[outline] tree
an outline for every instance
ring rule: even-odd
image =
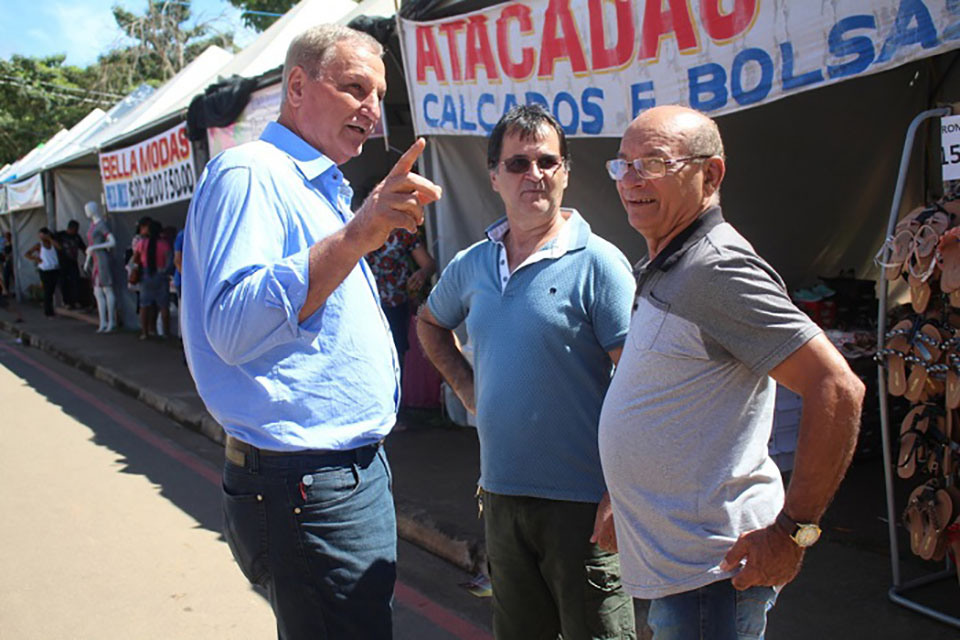
[[[243,10],[243,21],[246,26],[261,32],[265,30],[301,0],[228,0],[233,6]],[[362,0],[353,0],[358,3]]]
[[[244,10],[243,21],[246,26],[261,32],[268,28],[283,14],[290,10],[300,0],[229,0],[234,7]],[[264,14],[277,14],[275,15],[262,15]],[[261,13],[249,13],[251,12],[263,12]]]
[[[115,5],[112,14],[125,37],[98,58],[97,62],[86,68],[65,65],[63,55],[36,58],[13,55],[9,61],[0,60],[0,166],[18,159],[62,128],[71,128],[97,106],[106,110],[143,82],[159,87],[213,44],[234,50],[232,33],[221,33],[214,30],[212,21],[191,23],[190,1],[148,0],[146,11],[140,16]]]
[[[115,21],[125,36],[133,44],[119,44],[98,58],[96,89],[125,93],[144,82],[157,87],[169,79],[211,45],[217,45],[229,50],[234,50],[233,34],[214,31],[213,21],[197,22],[190,26],[191,13],[189,1],[148,0],[146,12],[139,16],[116,5],[112,9]]]
[[[56,133],[59,129],[72,127],[96,107],[107,108],[123,96],[92,90],[96,75],[90,68],[84,69],[74,66],[64,65],[65,58],[63,54],[39,58],[14,55],[8,60],[0,60],[0,166],[13,162]]]

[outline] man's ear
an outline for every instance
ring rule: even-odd
[[[286,102],[293,107],[299,107],[303,100],[305,85],[308,78],[305,70],[300,66],[295,66],[291,71],[289,75],[286,90]]]
[[[711,196],[718,191],[725,174],[725,160],[717,155],[708,159],[705,164],[704,173],[704,195]]]

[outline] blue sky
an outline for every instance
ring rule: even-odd
[[[65,53],[67,64],[85,66],[94,62],[99,54],[108,50],[119,41],[120,35],[111,12],[112,5],[119,5],[134,13],[144,13],[148,0],[0,0],[0,59],[7,59],[13,54],[36,56]],[[192,0],[193,20],[212,21],[222,31],[234,30],[238,45],[243,47],[257,35],[241,26],[240,12],[225,0]]]

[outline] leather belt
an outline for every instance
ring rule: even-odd
[[[352,450],[320,450],[316,449],[281,451],[262,449],[228,435],[225,442],[225,456],[231,463],[245,468],[248,457],[255,455],[262,457],[297,456],[322,456],[326,455],[339,456],[369,447],[379,448],[384,440]]]

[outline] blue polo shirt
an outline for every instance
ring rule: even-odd
[[[427,303],[438,322],[450,330],[465,322],[473,350],[477,406],[477,422],[481,451],[481,486],[494,493],[597,503],[605,491],[599,456],[597,434],[599,414],[612,371],[608,352],[623,345],[628,328],[635,284],[628,261],[614,245],[591,233],[589,224],[574,210],[563,210],[568,218],[560,233],[510,274],[502,239],[510,227],[505,218],[487,229],[487,239],[458,253],[443,272]]]
[[[188,214],[184,244],[182,284],[184,345],[190,370],[207,408],[229,434],[261,448],[285,451],[308,449],[340,450],[358,447],[381,439],[393,426],[399,401],[399,368],[388,326],[381,311],[376,284],[362,259],[319,309],[300,324],[298,316],[307,296],[309,280],[309,250],[318,241],[341,228],[352,217],[348,205],[352,192],[335,164],[285,127],[271,122],[257,141],[225,151],[210,162],[199,181]]]

